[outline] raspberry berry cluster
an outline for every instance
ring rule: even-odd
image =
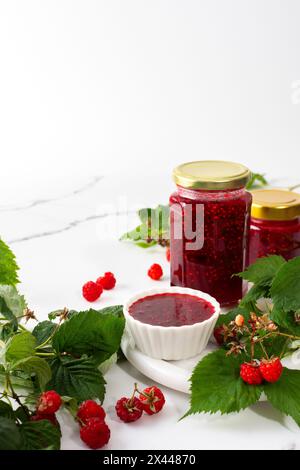
[[[109,442],[110,436],[110,430],[108,426],[105,421],[106,414],[102,406],[93,400],[85,400],[79,407],[77,412],[76,419],[80,426],[80,438],[86,445],[92,449],[97,449],[101,448]]]
[[[269,358],[263,344],[265,340],[280,335],[289,336],[278,331],[277,327],[270,319],[268,314],[259,316],[253,312],[246,323],[244,316],[239,314],[229,324],[220,326],[215,329],[214,334],[217,344],[226,346],[229,350],[227,354],[240,354],[243,352],[248,353],[246,344],[250,344],[250,361],[242,364],[240,368],[240,376],[244,382],[250,385],[260,385],[265,381],[269,383],[276,383],[280,378],[283,371],[283,367],[280,358],[276,356]],[[255,349],[255,345],[259,345],[266,356],[258,360],[254,358]]]
[[[89,281],[84,284],[82,288],[82,294],[85,299],[90,302],[93,302],[99,299],[103,292],[103,290],[110,290],[114,288],[116,284],[116,278],[112,272],[105,272],[103,276],[98,277],[97,281]],[[153,280],[157,281],[161,279],[163,275],[163,269],[159,264],[155,263],[148,268],[148,276]],[[167,258],[169,261],[169,255],[167,252]]]
[[[105,272],[104,275],[97,278],[96,282],[92,281],[89,281],[83,285],[82,290],[83,297],[90,302],[94,302],[100,297],[104,290],[110,290],[114,288],[116,284],[116,278],[112,272]]]
[[[136,384],[135,384],[133,393],[131,397],[123,397],[117,401],[115,406],[116,412],[119,418],[123,421],[127,423],[136,421],[141,418],[144,412],[149,415],[157,414],[163,407],[165,403],[165,398],[163,393],[158,387],[154,386],[147,387],[143,391],[139,391]],[[134,396],[138,393],[138,397]]]
[[[80,435],[81,439],[86,445],[92,449],[97,449],[101,448],[107,444],[110,438],[110,430],[105,420],[106,414],[102,406],[93,400],[87,400],[80,404],[75,417],[80,427]],[[126,423],[133,422],[139,419],[144,412],[150,415],[158,413],[163,407],[165,403],[165,397],[159,388],[155,386],[148,387],[140,392],[135,383],[133,395],[130,398],[124,397],[118,400],[115,406],[116,412],[119,418]],[[134,396],[138,393],[138,397]]]
[[[278,381],[282,375],[283,369],[282,363],[278,357],[274,357],[270,359],[263,359],[260,361],[254,360],[249,363],[243,363],[240,368],[240,376],[244,382],[250,385],[260,385],[265,381],[269,383],[274,383]]]

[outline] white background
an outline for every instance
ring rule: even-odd
[[[48,311],[66,306],[83,310],[90,306],[81,296],[81,284],[110,270],[117,274],[118,286],[95,303],[94,308],[125,302],[132,293],[154,287],[154,282],[145,275],[152,262],[161,262],[165,274],[161,285],[169,285],[168,265],[163,251],[158,249],[142,250],[118,241],[118,228],[111,230],[112,237],[103,240],[103,234],[123,217],[112,215],[124,209],[119,199],[127,200],[130,208],[160,202],[165,204],[172,188],[171,171],[176,164],[193,159],[226,159],[243,162],[255,171],[265,172],[276,184],[300,183],[300,53],[300,2],[296,0],[58,0],[0,0],[0,236],[11,244],[20,265],[20,289],[40,319],[46,319]],[[121,425],[115,414],[114,403],[123,395],[130,394],[135,379],[143,386],[151,385],[151,380],[140,374],[126,362],[112,368],[107,375],[108,388],[104,405],[112,435],[108,449],[219,448],[300,448],[299,429],[265,402],[239,414],[226,417],[201,415],[178,421],[188,408],[188,396],[164,388],[168,404],[162,413],[153,418],[147,417],[132,426]],[[63,412],[59,418],[63,427],[63,449],[85,448],[79,439],[77,425]]]
[[[79,180],[79,176],[118,171],[125,177],[133,172],[165,171],[167,176],[175,164],[192,159],[230,159],[248,164],[253,170],[263,171],[276,177],[299,170],[300,139],[299,134],[300,112],[300,54],[300,2],[296,0],[20,0],[0,0],[0,141],[1,177],[0,192],[1,202],[27,196],[28,186],[34,185],[43,194],[52,191],[53,184],[66,187]]]

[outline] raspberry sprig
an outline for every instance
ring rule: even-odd
[[[281,358],[276,356],[270,358],[264,345],[264,340],[277,336],[282,336],[288,339],[297,339],[296,337],[279,331],[277,327],[267,314],[259,316],[252,312],[247,324],[244,317],[240,314],[236,316],[234,320],[227,325],[220,326],[215,329],[214,334],[216,341],[221,345],[226,345],[229,349],[227,355],[234,354],[239,354],[243,352],[247,353],[247,342],[245,338],[250,339],[250,361],[240,365],[240,376],[244,382],[250,385],[260,385],[265,381],[269,383],[274,383],[278,381],[282,375],[283,369]],[[259,360],[254,357],[256,349],[255,348],[256,345],[260,345],[263,355]]]
[[[164,395],[160,389],[155,386],[148,387],[143,390],[144,391],[140,391],[135,383],[133,393],[130,398],[124,397],[117,401],[115,408],[118,416],[121,420],[127,423],[135,421],[141,418],[144,412],[149,415],[157,414],[163,407],[165,403],[165,399]],[[139,396],[137,397],[135,396],[136,392]]]

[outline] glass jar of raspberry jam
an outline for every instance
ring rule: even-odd
[[[258,258],[274,254],[283,256],[287,260],[300,256],[300,194],[290,191],[279,189],[252,190],[253,200],[251,215],[249,262],[252,263]]]
[[[251,195],[245,188],[251,174],[245,166],[235,163],[223,161],[200,161],[183,164],[177,167],[173,173],[173,178],[177,186],[177,191],[170,196],[170,221],[171,285],[194,288],[210,294],[217,299],[221,306],[230,306],[235,304],[243,297],[243,282],[240,278],[233,275],[244,270],[247,262],[247,253],[250,219]]]

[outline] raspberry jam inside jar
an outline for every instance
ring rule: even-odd
[[[181,165],[174,170],[173,176],[177,186],[177,191],[170,196],[170,216],[171,234],[170,238],[171,268],[171,285],[193,288],[207,293],[216,298],[222,306],[233,306],[243,297],[243,280],[233,275],[243,271],[247,262],[247,254],[250,219],[251,194],[246,191],[245,187],[250,177],[250,171],[242,165],[236,163],[219,161],[199,161]]]
[[[133,318],[147,324],[168,327],[191,325],[202,322],[210,318],[215,313],[215,309],[212,304],[205,300],[198,297],[187,294],[171,293],[165,293],[161,294],[156,294],[139,299],[130,306],[129,311]]]
[[[258,258],[270,255],[280,255],[288,260],[300,255],[300,194],[291,191],[276,189],[266,189],[252,191],[253,199],[253,203],[251,212],[250,245],[249,260],[251,264]]]

